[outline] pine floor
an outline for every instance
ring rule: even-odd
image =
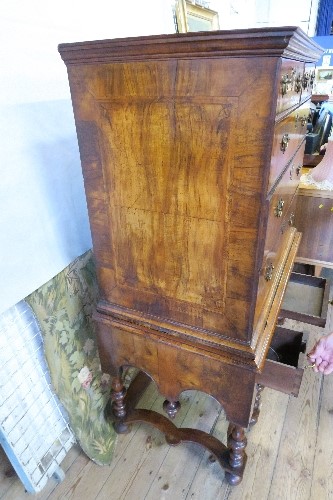
[[[247,434],[248,443],[247,448],[248,461],[242,483],[233,488],[224,481],[224,474],[219,465],[210,459],[209,453],[198,445],[187,443],[172,448],[166,444],[163,435],[146,424],[136,425],[130,434],[119,436],[112,464],[104,467],[97,466],[84,455],[76,445],[63,461],[62,467],[66,474],[64,482],[58,484],[52,477],[43,491],[32,497],[41,500],[51,499],[104,500],[162,500],[166,499],[243,500],[318,500],[333,499],[333,375],[324,377],[307,368],[304,373],[300,394],[298,398],[265,388],[262,394],[261,414],[258,423]],[[227,425],[223,412],[215,400],[201,393],[190,391],[182,394],[182,407],[174,422],[179,426],[193,427],[208,431],[225,441]],[[18,500],[30,498],[16,476],[8,478],[5,473],[9,466],[5,456],[0,455],[0,498],[6,500]],[[161,411],[162,398],[157,395],[155,388],[151,383],[141,400],[141,406]],[[310,336],[310,346],[323,333],[323,329],[302,325]],[[332,311],[325,330],[333,330]]]

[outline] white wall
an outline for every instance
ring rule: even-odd
[[[0,313],[16,303],[50,279],[91,246],[91,240],[80,163],[66,71],[57,49],[58,43],[174,32],[171,5],[173,0],[32,0],[0,0],[0,61],[1,67],[0,90],[0,149],[1,167],[0,190]],[[220,29],[244,28],[265,25],[301,25],[310,35],[319,0],[211,0],[211,7],[220,13]]]
[[[0,0],[0,60],[1,68],[0,91],[0,150],[1,166],[0,189],[0,313],[23,298],[53,277],[77,257],[91,247],[91,240],[75,129],[69,91],[66,68],[57,51],[58,43],[108,38],[155,34],[173,32],[174,28],[169,0],[118,0],[59,0],[51,2],[47,0]]]
[[[219,12],[220,29],[230,29],[259,27],[278,26],[299,26],[310,36],[314,36],[315,32],[316,22],[319,0],[211,0],[211,8]]]

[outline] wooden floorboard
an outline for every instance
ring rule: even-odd
[[[161,498],[165,495],[171,498],[184,497],[194,479],[194,477],[204,454],[205,450],[199,445],[191,443],[184,443],[175,447],[168,447],[164,458],[158,470],[154,475],[154,478],[147,491],[146,495],[142,497],[150,500]],[[180,427],[193,427],[204,431],[209,432],[214,425],[220,413],[220,407],[215,400],[201,393],[195,393],[196,395]],[[133,487],[130,494],[134,495]],[[131,499],[131,496],[126,497]]]
[[[311,486],[311,498],[325,500],[329,500],[333,499],[333,441],[332,437],[333,421],[333,377],[325,377],[323,382],[321,396],[318,424],[318,432],[317,437],[313,471],[313,480]]]
[[[324,377],[308,369],[304,374],[299,396],[295,398],[267,388],[263,391],[261,411],[258,423],[247,433],[247,451],[248,459],[242,483],[236,487],[229,486],[224,480],[224,474],[218,463],[199,445],[187,443],[172,447],[168,446],[160,432],[147,424],[134,424],[131,433],[118,437],[111,466],[98,466],[86,457],[77,445],[69,452],[62,465],[65,472],[65,480],[58,485],[52,477],[42,492],[34,496],[28,495],[16,476],[9,478],[4,475],[9,466],[5,457],[0,454],[0,498],[4,500],[20,500],[34,498],[41,500],[69,499],[76,500],[159,500],[169,499],[200,500],[326,500],[333,499],[333,375]],[[223,411],[215,400],[201,392],[188,391],[182,394],[182,406],[175,420],[177,426],[198,428],[210,432],[225,443],[228,423]],[[160,411],[163,400],[157,393],[155,385],[151,383],[140,402],[140,406]],[[323,332],[320,328],[304,326],[309,332],[311,346]],[[327,329],[333,329],[332,319],[328,320]]]
[[[276,498],[290,500],[290,499],[299,500],[310,499],[310,495],[317,434],[318,430],[317,417],[319,409],[319,397],[322,381],[322,377],[316,374],[308,368],[304,373],[300,392],[297,398],[291,396],[288,402],[285,421],[283,426],[277,460],[275,467],[268,499],[275,500]]]
[[[244,475],[243,480],[237,488],[229,487],[228,493],[225,498],[232,500],[236,500],[245,498],[258,499],[267,499],[269,493],[277,459],[282,430],[285,422],[287,405],[289,400],[289,396],[285,394],[265,388],[262,394],[262,410],[257,424],[248,432],[247,437],[248,441],[247,450],[248,459]]]
[[[319,397],[317,419],[317,433],[315,446],[314,461],[312,475],[313,479],[311,485],[311,493],[310,498],[324,500],[329,500],[333,499],[333,441],[332,437],[333,421],[333,376],[327,376],[322,378],[322,383]],[[329,307],[326,328],[326,333],[333,330],[333,307]],[[332,300],[332,296],[329,298]]]

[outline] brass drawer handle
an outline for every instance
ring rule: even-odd
[[[308,73],[305,73],[303,76],[302,81],[302,85],[304,90],[306,89],[309,81],[310,77]]]
[[[283,213],[284,201],[281,197],[278,201],[277,205],[274,209],[274,213],[276,217],[281,217]]]
[[[304,127],[306,123],[307,125],[308,119],[308,117],[303,116],[301,117],[297,114],[295,117],[295,128],[297,128],[298,122],[299,120],[300,122],[302,127]]]
[[[313,70],[310,75],[310,80],[309,84],[311,90],[312,89],[314,84],[315,76],[315,71]]]
[[[310,73],[308,72],[304,73],[303,77],[302,78],[302,86],[304,90],[308,88],[311,89],[312,89],[314,82],[315,76],[315,72],[314,70]]]
[[[283,153],[285,152],[288,146],[290,139],[288,133],[287,133],[283,135],[281,142],[281,149]]]
[[[266,267],[265,272],[265,280],[268,281],[272,280],[274,268],[274,265],[271,263]]]
[[[281,86],[281,91],[283,97],[292,87],[293,87],[295,79],[296,72],[295,69],[293,69],[290,76],[287,74],[283,75],[280,82]],[[290,88],[289,86],[290,84]]]
[[[301,119],[301,126],[304,127],[307,123],[307,118],[303,116]]]
[[[292,80],[289,76],[288,74],[284,75],[283,75],[280,84],[281,82],[281,91],[283,97],[286,93],[287,93],[289,89],[288,85],[292,82]]]
[[[302,87],[302,78],[300,74],[298,74],[295,81],[295,85],[294,88],[296,93],[299,93],[301,91]]]

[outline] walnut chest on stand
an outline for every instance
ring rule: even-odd
[[[100,293],[95,316],[98,328],[99,351],[103,370],[113,375],[113,410],[117,432],[126,432],[130,423],[141,421],[151,422],[165,433],[168,442],[194,441],[208,448],[220,462],[230,483],[235,485],[241,480],[246,460],[244,431],[258,411],[258,390],[263,384],[297,393],[302,371],[296,366],[281,366],[283,376],[279,384],[279,363],[265,361],[275,332],[279,310],[301,237],[293,223],[293,207],[304,150],[304,138],[315,63],[323,51],[298,28],[279,28],[192,33],[62,44],[58,48],[67,66],[86,191]],[[230,422],[227,445],[196,429],[177,429],[166,415],[134,408],[133,400],[141,380],[136,379],[126,395],[120,368],[132,365],[153,379],[165,400],[164,408],[171,419],[178,410],[180,392],[190,389],[204,391],[220,402]]]

